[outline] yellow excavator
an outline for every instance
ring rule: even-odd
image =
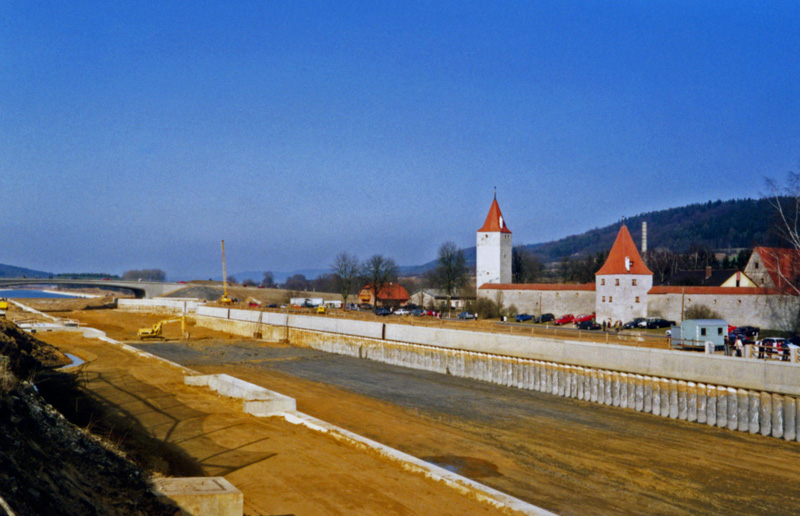
[[[162,320],[156,323],[150,328],[140,328],[138,331],[138,335],[141,341],[149,338],[160,339],[164,339],[162,332],[163,332],[163,325],[174,322],[181,321],[181,336],[185,337],[186,333],[185,328],[185,316]]]
[[[221,241],[222,253],[223,279],[223,283],[224,291],[222,297],[217,301],[223,304],[233,304],[233,299],[228,295],[227,286],[226,264],[225,257],[225,251],[224,240]]]

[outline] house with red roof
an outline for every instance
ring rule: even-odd
[[[783,248],[755,247],[745,268],[744,273],[759,287],[776,289],[787,294],[800,294],[800,250]]]
[[[377,296],[377,305],[375,298],[375,290],[371,284],[365,285],[360,291],[358,295],[359,303],[364,304],[369,304],[373,306],[392,307],[396,307],[404,305],[408,303],[410,297],[406,289],[401,285],[397,283],[389,283],[382,286],[379,290]]]

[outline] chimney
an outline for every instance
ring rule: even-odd
[[[707,280],[710,278],[712,269],[711,266],[706,266],[705,271],[705,279]]]
[[[646,253],[647,251],[647,225],[646,221],[642,221],[642,254]]]

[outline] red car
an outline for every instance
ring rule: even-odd
[[[575,319],[571,322],[578,323],[591,321],[595,319],[595,314],[582,314],[575,317]]]
[[[575,318],[574,315],[570,314],[566,314],[557,319],[554,321],[554,325],[562,325],[574,322]]]

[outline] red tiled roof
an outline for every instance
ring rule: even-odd
[[[483,226],[477,232],[492,232],[511,233],[503,217],[495,197],[493,201],[486,219]]]
[[[406,289],[401,285],[397,283],[390,283],[383,286],[378,293],[377,300],[386,301],[407,301],[410,297]],[[372,284],[367,284],[361,290],[361,292],[372,290]],[[361,296],[360,292],[359,296]]]
[[[623,224],[610,251],[607,259],[603,266],[597,271],[596,275],[628,274],[645,275],[651,275],[653,274],[645,264],[640,255],[626,226]]]
[[[487,283],[480,286],[479,289],[498,290],[531,290],[554,291],[595,291],[596,287],[595,283],[577,284],[501,284]]]
[[[755,247],[754,253],[758,253],[775,286],[780,289],[787,289],[796,291],[800,274],[800,250],[781,248]]]
[[[678,286],[654,286],[648,292],[648,294],[658,295],[663,294],[709,295],[714,295],[718,296],[723,295],[775,295],[783,293],[779,289],[758,287],[728,287]]]

